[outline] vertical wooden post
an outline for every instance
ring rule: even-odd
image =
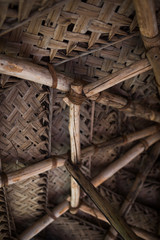
[[[140,30],[144,44],[147,50],[147,56],[150,63],[153,69],[158,87],[159,93],[160,91],[160,48],[159,50],[160,44],[160,38],[158,30],[158,24],[157,24],[155,8],[154,4],[154,0],[145,0],[141,1],[137,0],[133,0],[136,12],[136,14]]]
[[[63,100],[69,104],[69,130],[70,136],[71,156],[71,160],[73,164],[77,164],[80,162],[81,156],[80,137],[80,106],[81,102],[79,102],[79,98],[77,98],[81,95],[82,91],[82,84],[81,84],[78,82],[73,82],[75,83],[71,84],[71,87],[69,95],[67,99],[66,98]],[[70,200],[71,207],[70,209],[71,213],[75,214],[77,212],[79,204],[80,194],[80,188],[76,181],[71,177],[71,202]]]

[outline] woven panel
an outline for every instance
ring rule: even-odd
[[[51,236],[53,236],[53,240],[54,238],[59,240],[68,239],[72,240],[73,239],[78,240],[82,239],[85,240],[89,240],[93,239],[98,240],[102,240],[104,237],[105,231],[103,228],[86,221],[68,213],[63,216],[62,216],[50,225],[46,230],[46,235],[48,238]]]
[[[150,232],[157,233],[157,229],[159,220],[159,215],[157,211],[152,208],[146,206],[136,202],[135,203],[128,214],[125,217],[126,220],[128,224],[132,225],[130,226],[135,226],[142,229],[146,230]],[[112,205],[115,209],[119,210],[124,200],[124,198],[123,196],[112,191],[105,187],[102,186],[98,188],[100,192],[103,197],[107,198],[107,199]],[[95,207],[90,199],[86,198],[87,204],[88,204]],[[152,222],[151,220],[152,218]]]
[[[37,84],[31,83],[22,80],[16,83],[17,84],[12,83],[12,87],[6,87],[6,91],[2,89],[1,96],[1,108],[0,112],[1,116],[0,140],[0,144],[3,172],[12,172],[40,160],[45,158],[48,154],[48,115],[47,117],[48,110],[47,106],[48,102],[46,95],[47,92],[43,90],[42,86]],[[44,209],[46,204],[47,184],[47,174],[42,174],[44,175],[34,177],[16,184],[7,187],[7,192],[10,205],[17,229],[18,233],[21,231],[33,222],[44,213]]]
[[[6,194],[5,188],[0,188],[0,239],[3,240],[8,240],[10,239],[12,234],[11,223],[9,211],[7,203]]]
[[[38,160],[42,159],[46,156],[47,152],[47,146],[48,142],[47,135],[47,126],[45,126],[48,120],[46,114],[45,107],[43,104],[45,94],[41,86],[33,83],[29,83],[22,81],[19,84],[5,92],[1,96],[1,107],[0,114],[1,118],[0,139],[0,144],[1,156],[2,160],[5,159],[5,161],[9,160],[20,159],[24,159],[25,162],[29,161],[34,162]]]
[[[93,1],[74,1],[70,0],[61,5],[58,9],[54,9],[44,16],[32,20],[26,28],[26,32],[16,30],[12,35],[11,41],[18,41],[21,46],[20,54],[25,56],[31,54],[36,61],[39,61],[43,57],[49,56],[51,60],[55,57],[59,59],[65,58],[64,53],[69,54],[74,56],[77,52],[85,51],[96,43],[107,43],[107,38],[111,39],[115,35],[123,36],[127,35],[132,24],[134,11],[133,4],[130,0],[110,1],[103,1],[99,0]],[[82,43],[88,43],[84,47]]]

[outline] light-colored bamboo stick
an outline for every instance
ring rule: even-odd
[[[82,84],[78,82],[74,82],[71,86],[70,93],[70,97],[64,99],[64,101],[68,103],[69,105],[69,128],[70,138],[71,156],[71,160],[73,164],[76,164],[80,162],[81,158],[80,136],[80,104],[76,104],[70,100],[71,98],[74,99],[79,95],[82,93]],[[76,181],[71,177],[71,210],[70,208],[71,213],[75,214],[77,211],[77,207],[79,206],[80,196],[80,188]]]
[[[159,142],[155,144],[147,157],[146,157],[142,167],[137,175],[135,180],[127,196],[120,209],[120,214],[121,216],[125,216],[130,210],[132,208],[133,204],[135,201],[144,184],[144,183],[149,172],[153,166],[159,155],[160,151],[160,142]],[[115,240],[118,234],[118,232],[112,227],[110,227],[109,231],[104,239],[105,240]]]
[[[60,73],[56,73],[56,75],[54,79],[53,80],[51,74],[47,68],[41,66],[31,62],[22,59],[4,55],[0,53],[0,73],[10,75],[19,78],[32,81],[41,84],[43,84],[50,87],[54,86],[57,89],[62,91],[67,92],[69,91],[70,85],[73,81],[73,79],[64,75]]]
[[[108,92],[103,92],[95,101],[104,105],[110,106],[114,108],[116,108],[120,111],[122,111],[125,113],[129,114],[129,115],[138,117],[143,118],[148,120],[153,121],[160,123],[160,112],[155,111],[148,108],[139,104],[129,101],[125,98]]]
[[[61,203],[54,208],[51,213],[52,216],[50,216],[47,214],[45,215],[28,228],[23,232],[19,235],[18,239],[21,240],[29,240],[31,239],[46,227],[55,220],[67,211],[68,211],[69,207],[69,202],[65,200],[65,201]]]
[[[92,200],[104,215],[115,229],[116,229],[125,240],[139,240],[139,239],[134,233],[131,229],[119,215],[108,201],[108,200],[103,198],[96,189],[90,182],[82,173],[79,169],[75,167],[70,163],[67,161],[65,164],[66,167],[69,172],[80,185],[86,193]]]
[[[107,167],[99,174],[95,177],[93,178],[92,183],[95,187],[97,187],[112,176],[118,171],[125,166],[130,162],[136,157],[141,154],[144,150],[152,145],[156,142],[160,140],[160,132],[159,132],[144,139],[143,142],[141,142],[139,143],[129,150],[121,157],[113,162]]]
[[[85,94],[88,98],[113,86],[117,84],[133,77],[137,75],[152,69],[152,68],[148,60],[147,59],[143,59],[143,60],[138,61],[129,66],[122,69],[99,80],[95,82],[87,84],[83,89],[83,90]]]
[[[63,166],[66,159],[66,156],[61,156],[57,157],[52,157],[39,162],[23,168],[13,172],[9,173],[6,174],[7,180],[7,181],[6,185],[10,185],[27,179],[31,177],[35,176],[39,174],[50,170],[54,168]],[[0,178],[0,187],[4,186],[3,185],[3,181],[1,176]]]

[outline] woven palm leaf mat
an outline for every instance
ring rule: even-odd
[[[85,1],[75,0],[58,1],[34,0],[29,5],[28,1],[9,0],[0,2],[0,53],[25,59],[46,66],[48,62],[59,64],[64,60],[69,61],[54,68],[59,71],[76,79],[88,82],[92,82],[117,71],[137,61],[145,58],[145,53],[143,43],[138,35],[110,46],[100,51],[78,58],[76,56],[98,48],[105,44],[116,41],[138,31],[134,8],[131,0],[89,0]],[[50,106],[53,106],[52,137],[52,153],[57,155],[68,152],[70,148],[68,125],[68,108],[63,101],[64,94],[54,89],[53,102],[48,102],[48,90],[37,84],[17,79],[10,76],[1,75],[0,100],[1,104],[0,113],[1,118],[0,137],[0,146],[3,171],[12,171],[46,158],[49,154],[48,149],[49,142],[48,137]],[[19,233],[29,226],[38,218],[43,215],[47,200],[52,207],[63,200],[70,190],[70,177],[66,169],[62,167],[43,175],[37,176],[21,183],[10,186],[6,189],[1,189],[0,198],[2,209],[0,231],[3,239],[9,239],[15,232]],[[81,147],[83,148],[93,143],[101,142],[105,140],[149,126],[149,122],[120,113],[116,110],[99,104],[95,104],[93,128],[93,137],[91,131],[91,114],[94,102],[86,101],[81,107]],[[125,218],[129,225],[138,227],[157,234],[159,218],[157,210],[159,206],[159,162],[158,160],[149,175],[137,200],[130,212]],[[80,212],[76,216],[66,214],[58,219],[39,235],[35,239],[53,239],[58,239],[57,231],[60,239],[89,239],[89,235],[94,239],[103,239],[109,225]],[[115,92],[155,109],[159,109],[159,102],[153,71],[148,71],[113,87],[111,91]],[[99,190],[103,196],[110,200],[114,207],[119,209],[135,178],[142,160],[143,156],[140,156],[105,182]],[[135,144],[130,144],[122,148],[118,148],[102,152],[97,152],[94,156],[88,155],[83,159],[82,172],[92,179],[98,172],[121,155]],[[157,18],[159,23],[159,13],[160,1],[156,1]],[[89,198],[84,199],[89,205],[93,206]]]
[[[47,130],[48,122],[45,104],[47,103],[46,91],[39,85],[33,83],[29,83],[21,80],[19,83],[7,88],[1,92],[1,108],[0,112],[1,118],[0,139],[0,143],[2,166],[2,170],[5,172],[10,172],[31,164],[45,158],[48,153],[48,135]],[[17,228],[17,232],[21,231],[28,226],[43,214],[46,203],[47,174],[42,174],[44,175],[34,177],[22,182],[7,187],[5,191],[7,196],[9,207]],[[2,226],[0,223],[0,229],[3,239],[7,239],[8,234],[12,233],[10,229],[6,230],[6,227],[11,225],[6,223],[1,218]],[[9,220],[9,216],[2,216],[5,221]],[[1,198],[4,199],[3,189],[1,189]],[[3,212],[8,213],[3,206]]]

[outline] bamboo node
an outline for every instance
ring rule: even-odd
[[[52,84],[52,88],[56,89],[57,87],[58,80],[57,77],[56,72],[52,64],[48,63],[48,65],[49,71],[52,77],[53,83]]]
[[[1,174],[1,183],[2,181],[1,186],[2,187],[8,186],[8,178],[6,173],[5,172],[1,172],[0,176]]]
[[[145,139],[141,139],[140,142],[140,143],[144,144],[143,145],[146,152],[149,147],[149,144],[148,143]]]
[[[84,95],[80,94],[77,94],[72,88],[69,93],[67,95],[68,98],[72,103],[76,105],[80,105],[87,99]]]
[[[79,200],[79,203],[77,207],[72,207],[70,202],[69,210],[71,214],[76,214],[78,211],[80,207],[81,203]]]

